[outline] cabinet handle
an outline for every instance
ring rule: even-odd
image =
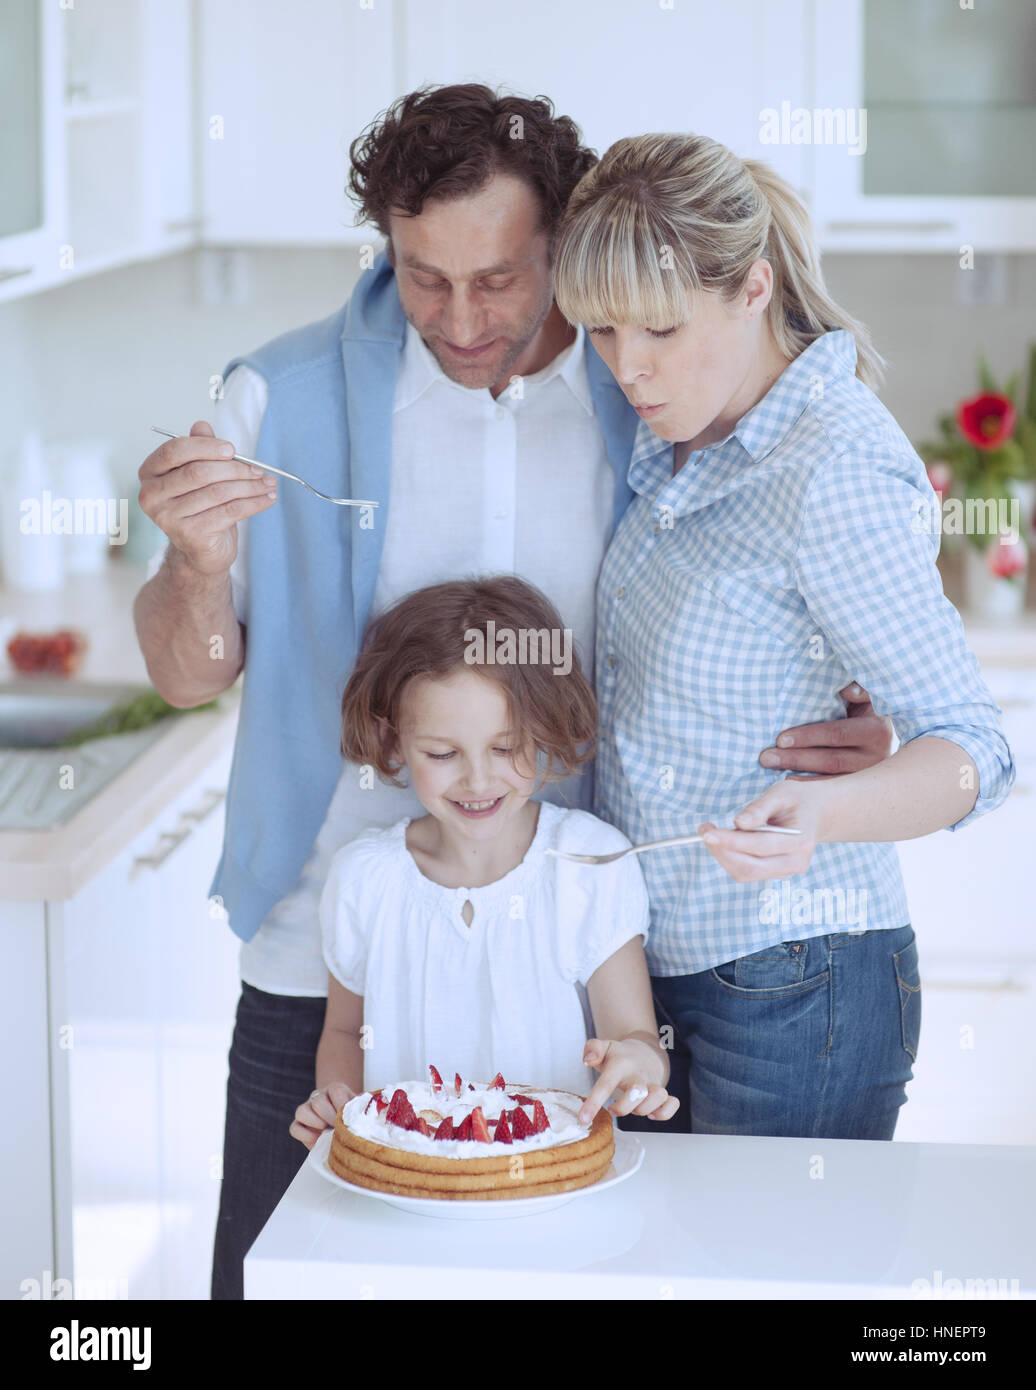
[[[191,835],[193,827],[189,826],[179,826],[174,832],[164,832],[160,837],[156,849],[149,855],[139,856],[134,859],[133,869],[144,868],[156,869]]]
[[[162,833],[154,850],[149,854],[135,857],[132,867],[134,871],[141,868],[158,869],[177,848],[193,834],[195,830],[225,798],[225,789],[207,789],[198,805],[191,810],[182,813],[177,827],[172,831]]]
[[[825,227],[829,233],[847,233],[868,232],[896,234],[905,232],[912,233],[936,233],[956,230],[956,224],[946,221],[891,221],[866,220],[868,221],[829,221]]]
[[[0,268],[0,283],[27,275],[32,274],[33,266],[18,268]]]
[[[183,231],[189,231],[201,227],[203,220],[199,217],[193,217],[189,218],[176,219],[163,222],[163,231],[170,234]]]
[[[226,793],[224,789],[211,788],[206,790],[199,805],[191,810],[183,813],[181,819],[195,825],[202,823],[225,798]]]

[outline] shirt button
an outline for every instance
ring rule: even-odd
[[[501,520],[507,519],[508,515],[507,510],[496,510],[493,514],[494,519]]]
[[[626,594],[626,590],[625,586],[620,586],[616,591],[615,596],[618,600],[624,598]]]
[[[655,524],[653,528],[654,535],[657,535],[661,533],[661,525]]]
[[[502,421],[507,418],[508,411],[501,407],[497,407],[494,413],[494,418],[498,421]]]
[[[617,659],[614,654],[609,654],[606,659],[606,663],[609,668],[614,669],[617,665]]]

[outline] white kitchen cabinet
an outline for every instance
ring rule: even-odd
[[[205,244],[254,244],[340,245],[365,239],[352,226],[353,208],[344,191],[349,164],[348,145],[394,98],[394,25],[403,12],[398,0],[378,0],[368,5],[327,0],[202,0],[200,11],[200,140]],[[413,7],[422,35],[435,25],[431,6]]]
[[[440,0],[433,25],[425,5],[408,3],[402,32],[401,77],[405,91],[426,83],[482,82],[527,95],[546,95],[580,126],[586,143],[601,153],[618,138],[648,132],[694,132],[715,138],[743,157],[765,158],[800,188],[804,169],[801,146],[764,144],[762,112],[788,98],[795,104],[807,100],[806,0],[733,0],[722,5],[631,3],[626,0],[599,0],[593,4],[558,5],[554,0],[529,0],[515,11],[483,4],[481,0]]]
[[[984,253],[1036,249],[1036,169],[1030,156],[1036,131],[1036,107],[1031,80],[1031,50],[1036,38],[1036,10],[1015,0],[985,0],[972,6],[929,0],[812,0],[813,109],[835,123],[867,111],[866,153],[854,155],[838,140],[811,140],[813,209],[822,249],[856,251],[948,251],[959,255],[964,245]]]
[[[199,227],[195,193],[195,146],[192,0],[78,0],[69,7],[38,0],[39,111],[37,132],[22,132],[23,149],[34,151],[43,197],[43,220],[38,227],[0,239],[0,301],[54,286],[96,271],[182,249],[196,241]]]
[[[137,838],[72,900],[46,904],[49,957],[57,1271],[81,1287],[118,1297],[207,1298],[212,1241],[218,1204],[226,1064],[238,991],[237,944],[224,920],[211,915],[206,893],[222,846],[222,799],[229,763],[229,750],[175,799]]]

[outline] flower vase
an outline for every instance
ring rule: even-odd
[[[1010,537],[996,537],[982,550],[970,543],[966,544],[964,573],[965,605],[972,618],[996,623],[1014,621],[1021,613],[1024,606],[1028,551],[1023,534],[1017,541]]]

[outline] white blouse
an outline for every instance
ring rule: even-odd
[[[568,1089],[586,1096],[598,1075],[582,1063],[582,1050],[594,1027],[584,987],[598,967],[633,937],[648,935],[649,904],[636,856],[602,867],[582,866],[544,854],[548,846],[583,853],[608,853],[630,844],[622,833],[585,811],[564,809],[543,801],[531,847],[520,864],[497,881],[483,887],[444,888],[423,875],[405,844],[406,818],[386,829],[370,829],[337,851],[332,860],[319,908],[325,962],[337,981],[364,1000],[364,1086],[367,1090],[425,1076],[430,1063],[451,1080],[454,1074],[488,1080],[499,1070],[506,1080]],[[468,900],[474,909],[470,927],[461,913]]]

